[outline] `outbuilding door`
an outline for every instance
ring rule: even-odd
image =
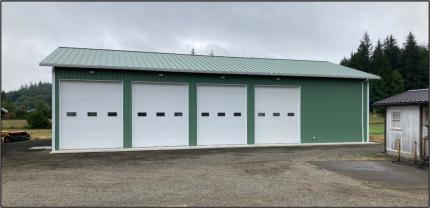
[[[420,134],[419,130],[420,120],[419,121],[420,113],[420,106],[391,106],[386,109],[386,123],[387,137],[386,146],[387,150],[393,151],[397,151],[398,145],[396,145],[397,141],[401,142],[400,143],[400,148],[402,153],[411,154],[415,152],[419,155],[419,140]]]
[[[240,85],[199,85],[197,88],[197,145],[211,145],[234,144],[247,144],[247,101],[246,86]]]
[[[123,144],[123,90],[121,82],[103,81],[67,81],[61,80],[59,84],[59,149],[77,149],[100,148],[122,148]]]
[[[188,85],[182,84],[147,83],[141,83],[135,82],[132,87],[132,147],[175,146],[188,146],[188,111]]]
[[[300,124],[299,126],[300,118],[300,88],[296,87],[280,86],[256,86],[255,91],[255,144],[272,144],[277,143],[281,144],[288,143],[300,143]]]

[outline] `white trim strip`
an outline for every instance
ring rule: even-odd
[[[328,146],[357,145],[380,144],[375,142],[343,142],[341,143],[313,143],[291,144],[256,144],[246,145],[248,144],[242,145],[219,145],[197,146],[186,146],[164,147],[159,147],[137,148],[129,148],[95,149],[87,149],[65,150],[51,151],[51,153],[74,153],[97,152],[116,152],[135,151],[139,151],[162,150],[175,150],[198,149],[206,149],[229,148],[242,148],[265,147],[278,147],[311,146]]]
[[[363,117],[364,111],[364,88],[363,90],[364,85],[364,81],[362,82],[361,91],[362,98],[361,103],[361,120],[362,132],[361,130],[362,138],[362,142],[364,142],[364,115]]]
[[[366,81],[367,85],[367,142],[370,142],[370,131],[369,133],[370,125],[370,107],[369,86],[370,85],[369,80]]]
[[[52,77],[51,94],[52,92],[51,100],[52,104],[51,105],[51,129],[52,129],[51,143],[52,149],[55,149],[56,131],[58,130],[56,127],[56,117],[55,119],[56,113],[56,106],[59,104],[55,102],[56,97],[56,86],[55,77],[56,79],[55,71],[55,67],[52,67]]]

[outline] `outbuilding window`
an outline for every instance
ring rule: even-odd
[[[391,125],[392,129],[400,130],[401,128],[401,112],[399,111],[395,111],[391,112]]]

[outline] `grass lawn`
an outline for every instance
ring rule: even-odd
[[[372,114],[374,113],[370,114],[370,127],[369,131],[370,137],[370,141],[375,142],[383,142],[384,140],[384,118],[381,116],[377,114]]]
[[[25,131],[30,134],[32,140],[33,139],[51,139],[51,129],[26,129],[27,123],[27,121],[25,120],[2,120],[1,123],[2,127],[2,131]]]
[[[2,120],[1,123],[3,129],[22,129],[26,127],[27,125],[27,121],[25,120]]]

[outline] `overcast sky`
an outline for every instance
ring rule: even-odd
[[[190,53],[191,48],[195,48],[197,54],[209,54],[212,49],[216,55],[324,60],[336,63],[356,49],[365,30],[374,42],[392,33],[402,45],[408,32],[412,31],[420,43],[427,44],[428,36],[428,4],[423,2],[404,3],[324,3],[320,2],[298,3],[139,3],[81,3],[24,3],[2,2],[2,89],[7,91],[18,89],[21,84],[39,81],[51,81],[51,71],[49,67],[41,67],[37,64],[51,52],[59,46],[101,48],[181,53]]]

